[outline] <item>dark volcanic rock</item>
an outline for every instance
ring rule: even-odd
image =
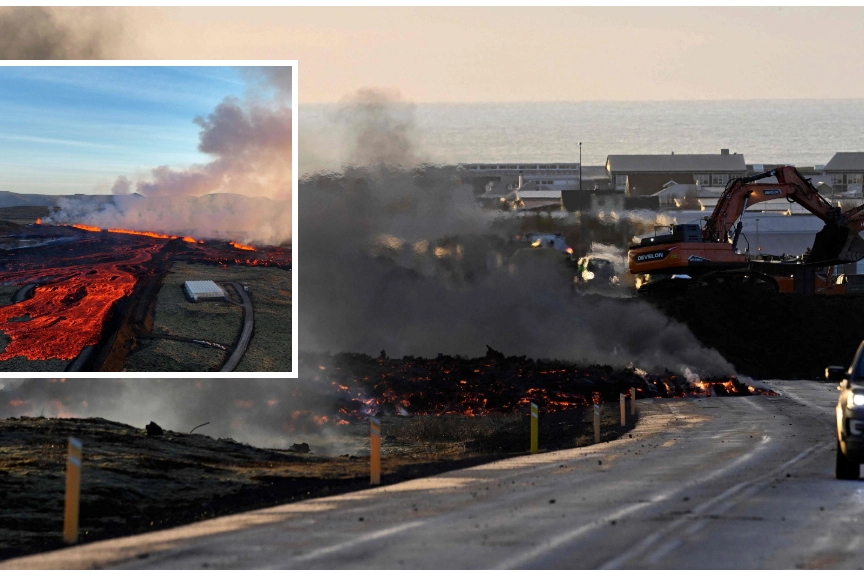
[[[148,436],[161,436],[164,432],[162,428],[157,424],[152,421],[147,425],[145,427]]]
[[[705,346],[717,349],[740,373],[757,378],[790,379],[823,377],[825,366],[834,365],[848,366],[864,337],[864,296],[807,296],[738,288],[732,291],[715,288],[704,288],[652,301],[664,313],[685,324]]]

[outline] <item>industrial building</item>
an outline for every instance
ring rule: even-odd
[[[224,290],[211,280],[199,280],[197,281],[185,281],[183,286],[184,292],[191,302],[196,302],[207,300],[222,299],[225,295]]]

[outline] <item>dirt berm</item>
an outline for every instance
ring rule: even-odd
[[[733,291],[719,288],[703,288],[649,300],[671,317],[686,324],[704,345],[716,349],[744,375],[762,379],[811,379],[823,377],[827,365],[848,366],[864,336],[864,296],[809,296],[781,293],[772,293],[757,289],[737,288]]]

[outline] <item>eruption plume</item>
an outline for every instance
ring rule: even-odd
[[[114,202],[100,203],[84,198],[64,199],[59,203],[60,211],[51,217],[54,222],[78,222],[102,228],[146,229],[174,235],[238,240],[245,243],[281,244],[291,239],[292,137],[290,67],[272,67],[245,72],[251,80],[249,94],[243,99],[227,97],[209,115],[196,117],[194,121],[200,128],[198,150],[214,158],[211,162],[183,169],[161,166],[152,169],[149,176],[135,181],[125,176],[118,177],[112,188]]]
[[[47,7],[0,7],[0,59],[17,60],[70,59],[98,59],[102,56],[107,46],[113,44],[119,37],[121,31],[110,10],[105,8],[91,8],[59,9]]]

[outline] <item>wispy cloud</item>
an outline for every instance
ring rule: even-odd
[[[55,144],[74,146],[80,146],[107,149],[114,149],[119,148],[114,145],[98,144],[82,141],[35,137],[27,136],[5,135],[0,135],[0,139],[11,140],[36,142],[40,143]]]

